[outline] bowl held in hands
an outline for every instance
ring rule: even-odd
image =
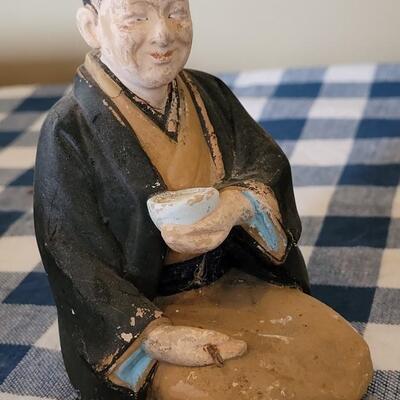
[[[219,200],[219,191],[211,187],[209,188],[197,188],[166,192],[151,197],[147,202],[148,211],[152,220],[159,230],[165,225],[169,224],[186,225],[194,224],[204,218],[218,206]]]

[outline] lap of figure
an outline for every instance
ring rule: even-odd
[[[372,378],[372,364],[368,346],[360,335],[338,314],[326,305],[296,289],[277,287],[234,270],[211,286],[167,297],[157,299],[158,304],[175,325],[186,325],[216,330],[247,342],[248,350],[244,357],[226,361],[223,367],[212,366],[197,368],[180,367],[161,362],[154,377],[152,388],[148,398],[152,400],[250,400],[281,400],[285,399],[308,400],[361,400]]]

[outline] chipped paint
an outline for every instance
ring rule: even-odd
[[[286,343],[287,344],[288,344],[295,338],[284,336],[279,335],[275,335],[259,333],[257,335],[261,337],[275,339],[280,340]]]
[[[112,362],[113,362],[119,351],[120,350],[116,350],[116,351],[110,354],[103,359],[96,368],[96,371],[100,372],[109,367]],[[115,364],[111,366],[110,369],[111,371],[115,366]]]
[[[189,382],[191,380],[195,381],[198,378],[195,372],[196,371],[190,371],[190,372],[187,377],[186,380],[186,382]]]
[[[123,340],[128,343],[130,343],[133,339],[133,334],[131,333],[123,333],[120,335]]]
[[[136,312],[136,317],[143,318],[145,314],[148,310],[139,307]]]
[[[270,320],[271,323],[275,325],[276,324],[284,325],[284,326],[293,321],[293,317],[291,316],[286,316],[286,317],[278,319],[274,319]]]

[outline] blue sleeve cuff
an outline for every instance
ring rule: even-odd
[[[113,374],[120,380],[137,393],[146,381],[148,376],[156,363],[156,361],[149,357],[142,347],[139,347],[136,351],[127,358],[117,369]]]
[[[255,214],[251,221],[249,222],[249,226],[257,231],[260,236],[265,242],[268,248],[274,251],[278,251],[280,244],[280,237],[278,231],[275,226],[267,212],[264,211],[255,195],[250,191],[244,191],[243,193],[250,202],[254,209]]]

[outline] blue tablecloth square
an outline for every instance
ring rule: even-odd
[[[347,165],[344,170],[339,182],[339,185],[351,185],[374,186],[395,187],[399,184],[400,170],[400,164],[394,164],[390,165],[386,164],[387,165]]]
[[[364,119],[360,124],[357,133],[357,138],[372,138],[395,137],[400,137],[400,120],[374,119]]]
[[[312,295],[331,307],[349,321],[356,322],[362,322],[364,323],[368,322],[375,293],[375,288],[344,287],[342,286],[317,285],[312,285]]]
[[[325,220],[316,244],[317,246],[326,247],[355,247],[359,246],[364,247],[381,248],[385,248],[390,224],[390,218],[380,217],[346,217],[328,216]]]
[[[0,386],[8,376],[10,372],[14,369],[30,349],[30,346],[19,345],[15,345],[1,344],[0,342]]]
[[[3,147],[5,147],[9,145],[21,135],[23,133],[20,131],[10,131],[6,132],[1,132],[0,135],[0,148]]]
[[[316,98],[319,94],[322,86],[321,82],[316,82],[314,83],[303,83],[299,84],[291,83],[284,83],[278,86],[273,96],[275,97],[290,98],[302,97],[307,98]]]
[[[294,119],[290,120],[264,120],[260,121],[261,126],[269,132],[273,136],[275,140],[298,140],[302,133],[304,127],[306,123],[306,119]]]
[[[374,82],[371,88],[371,92],[370,96],[373,97],[380,97],[384,98],[391,97],[400,97],[400,83],[388,82]]]
[[[34,169],[32,168],[30,169],[25,171],[19,176],[17,178],[10,182],[9,186],[31,186],[33,185],[34,173]]]
[[[4,234],[10,227],[13,223],[17,221],[24,213],[25,212],[17,211],[4,211],[0,210],[0,235]]]
[[[50,306],[54,305],[53,297],[49,285],[47,276],[45,273],[37,272],[31,272],[6,298],[4,301],[5,304],[26,304]]]
[[[60,98],[59,96],[55,97],[32,97],[28,98],[19,105],[14,111],[17,112],[45,112],[49,110]]]

